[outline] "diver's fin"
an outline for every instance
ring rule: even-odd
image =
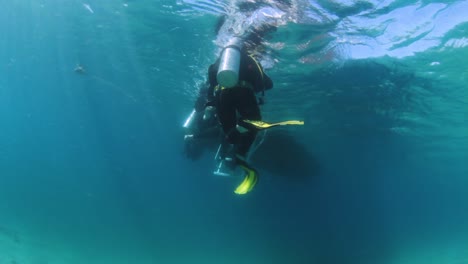
[[[292,125],[304,125],[304,121],[295,120],[291,120],[274,123],[268,123],[263,121],[255,120],[241,120],[245,123],[251,125],[255,128],[259,130],[266,129],[277,126]]]
[[[245,194],[249,192],[253,189],[256,184],[258,180],[258,174],[256,170],[250,167],[243,165],[238,165],[246,172],[245,177],[241,184],[235,189],[234,193],[241,195]]]

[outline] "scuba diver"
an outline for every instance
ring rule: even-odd
[[[222,48],[219,56],[215,62],[209,66],[207,81],[200,87],[198,97],[195,103],[194,109],[183,126],[186,130],[184,138],[184,149],[187,157],[195,160],[199,158],[210,140],[219,139],[216,142],[219,146],[215,156],[216,166],[214,174],[220,176],[230,176],[240,173],[244,175],[244,179],[234,192],[240,195],[250,192],[258,181],[258,171],[247,162],[259,130],[281,125],[303,125],[302,121],[288,121],[270,124],[262,121],[262,117],[259,105],[263,104],[265,91],[273,88],[273,83],[270,77],[266,75],[262,66],[254,56],[260,56],[259,51],[265,51],[262,42],[266,34],[276,30],[276,26],[261,22],[253,25],[241,32],[235,32],[236,27],[226,21],[225,15],[218,22],[216,29]]]
[[[244,194],[251,190],[257,181],[258,173],[254,168],[247,163],[247,154],[256,137],[258,130],[252,123],[261,121],[261,114],[259,105],[263,103],[263,98],[265,91],[273,88],[273,83],[270,77],[266,75],[260,63],[251,55],[240,39],[235,39],[221,51],[221,56],[208,68],[208,81],[200,90],[195,106],[194,113],[198,123],[196,132],[185,136],[185,148],[188,158],[196,159],[200,154],[200,146],[196,146],[195,140],[218,135],[222,135],[222,143],[218,152],[220,162],[226,162],[232,171],[235,167],[241,168],[245,174],[244,182],[236,190],[236,194]],[[218,168],[218,174],[225,173]],[[261,95],[258,99],[256,94]]]
[[[232,166],[236,166],[242,169],[245,174],[244,180],[234,192],[238,194],[244,194],[250,191],[255,185],[258,179],[258,172],[251,166],[247,162],[247,155],[257,135],[258,130],[247,121],[262,121],[259,105],[263,103],[263,98],[265,91],[273,88],[273,83],[269,76],[265,74],[263,68],[245,48],[241,43],[229,45],[223,49],[221,56],[216,62],[209,67],[209,82],[210,84],[208,92],[210,95],[212,89],[215,96],[214,104],[216,109],[216,113],[224,135],[224,140],[232,146],[231,156],[225,157],[223,162],[230,162]],[[256,94],[260,94],[262,96],[257,100]],[[234,71],[238,68],[238,72]]]
[[[200,88],[198,97],[195,103],[194,109],[184,125],[187,130],[184,140],[186,156],[192,159],[200,158],[201,151],[207,140],[215,138],[222,139],[215,157],[217,164],[214,174],[221,176],[230,176],[236,173],[237,168],[244,175],[244,179],[234,192],[241,195],[250,192],[258,181],[258,171],[248,163],[249,152],[256,138],[258,131],[276,126],[289,125],[304,125],[303,121],[292,120],[275,123],[263,122],[259,106],[263,103],[264,92],[273,88],[273,83],[271,79],[264,71],[260,63],[250,54],[241,41],[235,40],[222,50],[221,55],[215,62],[209,66],[207,82]]]

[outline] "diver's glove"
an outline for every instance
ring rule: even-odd
[[[207,101],[204,106],[205,108],[210,106],[215,107],[216,107],[216,101],[212,100],[211,101]]]
[[[258,96],[257,99],[257,104],[260,105],[264,105],[265,103],[265,101],[264,96]]]
[[[204,121],[212,120],[215,116],[216,109],[212,106],[207,106],[204,111],[203,118]]]

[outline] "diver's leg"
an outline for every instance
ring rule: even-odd
[[[258,173],[255,168],[254,168],[247,163],[247,155],[250,148],[255,139],[257,132],[255,129],[250,129],[241,134],[239,142],[236,146],[236,163],[244,172],[245,177],[241,184],[236,188],[234,192],[240,195],[245,194],[251,191],[257,183],[258,179]],[[236,107],[242,119],[260,120],[261,118],[260,110],[256,100],[254,92],[251,89],[243,87],[238,89],[236,96]]]
[[[261,114],[260,109],[257,102],[257,99],[253,90],[249,88],[239,88],[237,94],[236,102],[239,113],[243,119],[257,120],[261,120]]]
[[[239,133],[236,128],[237,121],[236,114],[235,91],[232,87],[231,89],[225,89],[220,91],[218,95],[217,102],[217,112],[218,118],[224,132],[229,143],[236,144],[239,139]]]
[[[261,120],[261,116],[260,109],[257,103],[257,100],[254,93],[252,89],[248,88],[240,88],[238,91],[236,101],[237,105],[237,109],[242,119],[257,120]],[[254,141],[257,134],[257,131],[253,129],[250,129],[242,134],[237,147],[237,154],[245,158],[248,151],[250,147]]]

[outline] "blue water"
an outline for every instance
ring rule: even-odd
[[[468,263],[468,73],[467,69],[468,45],[468,1],[290,1],[257,1],[256,13],[240,12],[233,1],[116,1],[9,0],[2,4],[0,15],[0,264],[95,263],[305,263],[412,263],[457,264]],[[184,158],[182,124],[192,109],[198,85],[204,81],[207,67],[216,57],[227,35],[215,35],[214,28],[220,14],[228,14],[235,29],[260,21],[274,24],[279,28],[267,38],[261,60],[276,86],[268,93],[262,110],[265,120],[303,119],[306,126],[273,129],[267,132],[265,140],[251,159],[260,172],[260,181],[252,193],[240,197],[233,193],[236,180],[213,176],[213,153],[209,151],[196,162]],[[74,72],[76,64],[85,67],[85,75]]]

